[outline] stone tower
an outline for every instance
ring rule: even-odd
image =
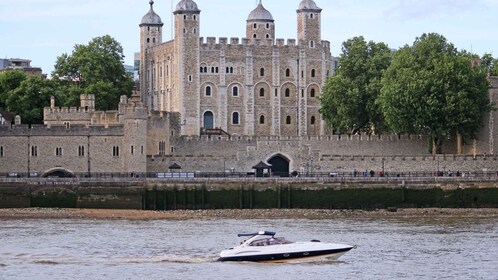
[[[162,43],[162,28],[163,24],[161,18],[154,12],[153,7],[154,1],[150,0],[150,10],[142,19],[140,25],[140,53],[141,57],[140,74],[142,75],[140,78],[140,86],[142,93],[142,101],[147,107],[152,108],[154,94],[158,90],[154,88],[154,80],[157,76],[153,67],[155,61],[151,61],[148,54],[151,48]]]
[[[199,64],[200,44],[199,40],[200,24],[200,11],[196,3],[191,0],[183,0],[178,3],[174,12],[175,23],[174,50],[175,61],[173,66],[174,70],[174,80],[177,84],[173,86],[173,90],[172,107],[173,111],[181,112],[181,135],[198,135],[200,130],[200,99],[199,95],[200,89]]]
[[[275,27],[274,20],[270,12],[263,7],[261,0],[260,0],[258,5],[249,15],[247,20],[246,29],[246,38],[253,39],[275,39]]]
[[[302,0],[299,6],[297,11],[298,19],[298,41],[299,45],[307,45],[311,48],[315,48],[316,44],[321,44],[321,13],[322,9],[317,6],[313,0]]]

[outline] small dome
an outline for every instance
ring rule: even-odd
[[[177,5],[175,11],[175,13],[182,12],[200,12],[197,5],[194,1],[190,0],[181,0]]]
[[[274,22],[273,16],[272,15],[269,11],[265,9],[260,1],[258,6],[249,14],[247,21],[267,21]]]
[[[302,0],[299,6],[298,10],[321,10],[313,0]]]
[[[163,25],[161,18],[154,12],[153,7],[154,1],[151,0],[149,3],[150,5],[150,9],[148,13],[143,17],[140,25]]]

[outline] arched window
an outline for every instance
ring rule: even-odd
[[[266,34],[266,38],[269,39],[270,37],[270,35],[268,34]]]
[[[232,117],[232,124],[235,125],[239,125],[239,113],[237,112],[233,112]]]
[[[317,70],[313,69],[311,71],[311,76],[313,79],[316,75],[316,71]]]
[[[260,76],[264,76],[265,74],[265,69],[264,68],[260,68]]]
[[[203,67],[200,67],[200,73],[203,73]]]
[[[238,91],[239,93],[238,88],[237,86],[234,86],[232,90],[232,94],[235,98],[236,97],[238,96]]]
[[[315,46],[314,41],[310,41],[310,48],[314,48]]]
[[[257,37],[257,35],[255,34],[253,34],[253,38],[256,39]]]
[[[264,88],[261,88],[259,93],[260,97],[264,97],[265,96],[265,92]]]
[[[206,96],[211,96],[212,91],[211,93],[211,87],[210,86],[206,86],[205,93]]]
[[[268,23],[266,23],[266,28],[269,29],[270,28],[270,24]]]
[[[286,77],[290,77],[290,69],[287,68],[285,72]]]
[[[310,97],[313,98],[315,97],[316,93],[315,89],[311,89],[310,93]]]
[[[259,119],[259,123],[261,124],[265,124],[265,116],[263,115],[261,115]]]
[[[288,116],[286,118],[286,124],[289,125],[291,124],[291,118],[292,117]]]
[[[150,43],[150,38],[147,38],[147,43]]]
[[[285,90],[285,97],[290,97],[290,90],[291,89],[287,88]]]
[[[310,14],[310,18],[313,19],[314,17],[314,15],[312,14]]]
[[[230,73],[233,74],[234,72],[234,68],[232,67],[230,67]]]
[[[204,67],[204,73],[205,73],[209,72],[207,71],[207,67]]]
[[[255,22],[253,25],[254,30],[255,29],[257,28],[257,24]]]
[[[316,120],[315,116],[312,116],[311,119],[310,123],[311,121],[311,125],[315,125],[316,121]]]

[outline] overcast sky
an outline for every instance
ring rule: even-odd
[[[434,32],[442,34],[459,49],[465,49],[481,55],[487,52],[498,58],[498,0],[314,0],[322,10],[322,38],[331,42],[331,51],[334,56],[340,56],[342,42],[355,36],[362,35],[368,40],[387,43],[391,48],[398,48],[406,44],[412,44],[415,38],[425,33]],[[0,0],[0,58],[26,58],[32,60],[32,65],[42,67],[45,74],[51,72],[57,57],[64,53],[71,53],[75,44],[85,44],[95,37],[109,34],[123,45],[127,64],[133,64],[133,53],[139,51],[139,24],[143,15],[149,11],[149,0]],[[247,16],[256,6],[257,0],[196,0],[201,12],[201,37],[244,37]],[[263,4],[272,14],[276,23],[276,38],[296,39],[296,10],[301,0],[263,0]],[[163,40],[169,40],[171,36],[171,0],[155,0],[155,10],[165,22]],[[173,0],[174,7],[180,0]]]

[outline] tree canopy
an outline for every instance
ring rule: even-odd
[[[53,82],[47,80],[40,76],[27,76],[20,82],[19,86],[7,92],[4,96],[6,110],[22,117],[22,122],[30,124],[41,123],[43,119],[43,108],[50,105],[50,97],[54,91]]]
[[[417,38],[412,46],[405,46],[396,52],[391,63],[382,80],[382,90],[377,102],[381,108],[387,123],[394,133],[425,134],[430,136],[433,141],[433,153],[440,152],[442,140],[453,135],[468,137],[474,137],[482,126],[485,115],[491,108],[488,96],[488,82],[485,71],[480,67],[473,66],[471,62],[472,58],[466,53],[460,52],[440,34],[430,33]]]
[[[371,41],[367,43],[363,37],[355,37],[344,42],[342,46],[343,53],[340,58],[339,62],[339,66],[334,76],[328,79],[325,85],[321,99],[321,107],[320,111],[323,117],[327,122],[336,132],[352,134],[360,132],[368,133],[381,132],[384,128],[384,120],[382,114],[378,105],[375,101],[380,93],[382,75],[389,65],[392,57],[391,51],[386,44]]]
[[[71,55],[65,54],[58,56],[52,76],[58,79],[66,92],[73,93],[67,97],[65,104],[75,106],[80,94],[94,94],[96,99],[96,110],[103,110],[115,109],[122,95],[130,96],[133,88],[133,82],[130,75],[125,72],[123,62],[124,58],[122,45],[108,35],[94,38],[88,45],[76,45]]]

